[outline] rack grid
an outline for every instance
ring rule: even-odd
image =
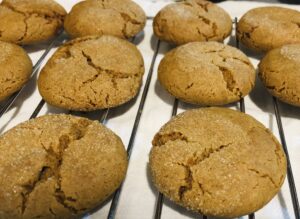
[[[294,213],[296,219],[300,219],[300,213],[299,204],[294,177],[290,161],[288,149],[285,138],[284,129],[282,123],[278,100],[274,96],[272,101],[278,129],[282,145],[287,157],[287,175]],[[134,148],[134,143],[142,115],[152,77],[154,70],[154,66],[156,62],[161,43],[160,40],[156,39],[156,44],[153,53],[152,59],[139,105],[135,118],[127,148],[128,160],[130,160],[131,154]],[[48,54],[58,43],[62,43],[65,39],[61,33],[57,38],[52,41],[38,60],[33,69],[31,79],[34,80],[34,76],[37,74],[42,63]],[[122,191],[122,186],[114,193],[107,218],[111,219],[115,218],[116,211],[118,206],[120,195]],[[18,91],[9,97],[4,103],[0,110],[0,119],[12,106],[26,85],[24,85],[21,90]],[[158,193],[154,218],[156,219],[160,219],[164,201],[164,196],[160,193]],[[102,123],[107,123],[109,119],[108,114],[115,109],[106,109],[98,112],[100,113],[99,120]],[[32,119],[38,116],[45,104],[45,100],[41,99],[29,119]],[[176,115],[178,110],[179,100],[175,98],[173,103],[172,116]],[[245,113],[245,103],[243,97],[239,102],[239,110]],[[255,219],[255,214],[253,213],[247,216],[250,219]],[[236,30],[237,19],[236,17],[233,21]],[[239,48],[239,42],[236,37],[236,47]],[[147,17],[148,20],[152,20],[154,17]],[[205,219],[208,217],[204,215],[201,217]],[[75,112],[69,111],[68,114],[72,114]]]

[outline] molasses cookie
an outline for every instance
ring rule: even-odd
[[[237,111],[223,108],[204,108],[200,109],[187,111],[175,117],[169,122],[155,135],[150,156],[150,166],[153,182],[160,192],[178,204],[209,216],[219,217],[234,218],[249,214],[256,211],[264,206],[276,195],[284,181],[286,173],[286,161],[283,149],[271,132],[260,123],[250,116]]]
[[[14,44],[6,42],[0,41],[0,97],[0,101],[4,99],[12,94],[21,88],[27,81],[29,79],[32,72],[32,61],[24,50],[24,49]]]
[[[248,94],[253,88],[255,81],[255,70],[250,61],[241,51],[233,47],[216,42],[192,42],[176,48],[167,53],[160,63],[158,70],[158,78],[160,82],[166,90],[176,97],[186,102],[204,105],[219,105],[226,104],[237,101]]]
[[[76,39],[67,43],[58,49],[50,59],[42,70],[38,79],[38,85],[40,93],[47,102],[55,106],[71,110],[88,111],[118,106],[132,99],[137,94],[141,84],[144,70],[143,58],[135,45],[127,41],[113,36],[104,35],[102,36],[90,36]]]
[[[171,4],[163,8],[154,18],[153,25],[154,32],[157,37],[162,40],[177,44],[178,45],[196,41],[223,41],[226,37],[230,35],[232,28],[232,21],[229,15],[220,7],[208,1],[202,0],[188,0]]]
[[[59,218],[69,219],[78,218],[96,207],[115,191],[124,179],[127,167],[127,156],[121,139],[108,129],[98,122],[78,117],[63,114],[43,116],[18,125],[4,134],[0,138],[0,172],[1,176],[0,185],[0,218],[10,218],[19,219],[40,218],[44,219]]]
[[[122,38],[129,38],[134,36],[138,33],[144,28],[146,21],[146,16],[144,12],[141,7],[134,2],[130,0],[90,0],[86,1],[83,1],[75,5],[67,16],[64,25],[66,32],[73,38],[77,37],[81,37],[89,35],[101,35],[105,34],[112,35]]]
[[[262,59],[259,65],[259,76],[265,86],[271,94],[275,96],[279,99],[285,102],[296,106],[300,106],[300,49],[300,44],[290,44],[272,50],[268,52],[266,56]]]
[[[259,8],[255,8],[250,10],[239,20],[237,30],[238,28],[237,35],[241,42],[247,47],[253,50],[260,51],[267,51],[272,49],[278,47],[285,45],[285,44],[300,43],[300,12],[295,10],[286,8],[278,7],[261,7]]]
[[[48,40],[54,37],[58,32],[62,28],[63,24],[64,17],[66,13],[65,9],[53,0],[3,0],[0,6],[0,40],[5,41],[11,42],[19,44],[31,44],[40,42]]]

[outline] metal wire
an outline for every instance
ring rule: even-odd
[[[44,106],[45,102],[43,99],[39,102],[39,104],[38,105],[30,117],[30,119],[36,118],[43,106]]]
[[[156,205],[155,215],[155,219],[159,219],[161,218],[162,208],[164,200],[164,196],[161,192],[160,194],[159,192]],[[170,117],[173,117],[177,115],[178,105],[178,100],[179,99],[175,98],[172,111],[172,116]]]
[[[234,20],[235,26],[235,37],[236,45],[235,43],[236,48],[240,49],[239,48],[239,40],[237,36],[237,28],[238,20],[236,16]],[[239,106],[240,104],[240,111],[244,113],[245,113],[245,103],[244,98],[241,98],[239,104],[240,102]],[[253,213],[248,215],[248,219],[255,219],[255,214]]]
[[[296,219],[300,219],[300,214],[299,203],[297,195],[297,192],[294,179],[293,173],[290,161],[290,159],[286,142],[285,137],[284,130],[282,124],[281,117],[278,105],[278,101],[277,98],[273,97],[273,102],[275,115],[279,132],[282,145],[284,151],[286,155],[287,165],[287,175],[290,191],[291,196],[292,200],[295,217]]]
[[[58,40],[62,35],[62,33],[61,33],[53,40],[42,55],[34,66],[33,69],[31,76],[31,79],[35,76],[39,69],[39,68],[44,60],[45,58],[58,41]],[[27,84],[25,84],[20,90],[16,92],[11,96],[8,99],[3,107],[1,108],[0,113],[0,118],[8,111],[13,104],[24,88]]]
[[[134,142],[136,134],[140,121],[144,106],[147,96],[152,77],[154,68],[160,45],[160,40],[157,41],[157,42],[155,51],[153,55],[151,64],[146,81],[141,100],[136,116],[132,131],[128,145],[127,150],[128,160],[129,162],[130,158],[134,144]],[[122,188],[122,184],[116,191],[113,197],[109,212],[107,218],[111,219],[115,218],[116,211],[120,196]]]

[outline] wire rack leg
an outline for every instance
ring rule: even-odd
[[[295,217],[296,219],[300,219],[300,212],[299,203],[297,195],[297,192],[295,184],[294,178],[289,155],[285,138],[285,136],[282,123],[279,109],[278,102],[277,98],[273,97],[273,102],[275,115],[277,123],[281,141],[283,149],[286,155],[287,165],[287,175],[290,191],[291,196],[292,200]]]

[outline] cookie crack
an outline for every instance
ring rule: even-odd
[[[131,37],[127,32],[127,24],[130,23],[134,25],[141,25],[141,22],[138,21],[129,16],[127,13],[121,12],[120,12],[116,10],[120,15],[124,21],[123,27],[122,30],[123,35],[127,38]]]
[[[190,168],[190,166],[179,163],[176,164],[179,165],[185,168],[185,175],[186,175],[184,180],[185,180],[186,185],[182,186],[179,187],[178,192],[179,199],[182,200],[184,197],[185,193],[193,189],[193,184],[194,180],[193,178],[193,174]]]
[[[59,14],[54,11],[50,11],[55,15],[53,16],[52,16],[42,13],[38,11],[25,12],[18,10],[13,6],[7,2],[1,4],[2,6],[7,8],[16,13],[20,14],[24,16],[23,21],[25,25],[25,29],[23,34],[18,40],[17,38],[17,42],[21,42],[27,37],[28,31],[28,24],[27,20],[33,15],[37,15],[38,17],[42,17],[47,20],[50,21],[51,21],[54,19],[58,19],[62,22],[64,20],[64,16]]]
[[[247,65],[250,66],[251,66],[251,63],[248,61],[241,59],[237,57],[233,57],[227,56],[225,54],[225,56],[221,54],[217,54],[224,59],[222,60],[226,62],[231,59],[232,59]]]
[[[189,165],[194,166],[199,164],[207,159],[209,159],[210,158],[212,154],[218,153],[227,148],[231,146],[232,144],[233,143],[229,143],[227,144],[223,144],[215,148],[209,147],[211,148],[205,148],[203,152],[199,155],[195,152],[192,157],[188,160]]]
[[[36,178],[31,182],[27,183],[22,186],[24,190],[21,194],[22,200],[21,211],[23,215],[26,210],[31,193],[34,192],[35,188],[40,184],[47,181],[50,178],[54,177],[56,181],[56,187],[54,192],[54,196],[57,202],[74,214],[76,214],[80,211],[86,210],[85,208],[79,209],[73,207],[70,203],[74,203],[78,200],[72,197],[66,196],[63,190],[61,185],[62,177],[60,171],[63,162],[63,158],[64,152],[69,146],[73,142],[78,141],[84,137],[88,126],[91,124],[87,122],[83,122],[72,125],[69,132],[58,137],[59,141],[56,152],[51,145],[48,149],[41,140],[41,135],[42,137],[44,131],[41,131],[40,136],[40,143],[43,148],[47,154],[46,159],[50,165],[44,165],[38,173]],[[48,208],[51,214],[56,215],[52,208]]]
[[[165,145],[167,142],[172,141],[180,140],[185,142],[189,142],[188,141],[187,137],[182,134],[184,133],[178,132],[169,132],[171,133],[162,134],[158,134],[154,137],[153,142],[152,141],[153,146],[157,146],[159,147]]]
[[[211,3],[207,3],[203,4],[199,2],[196,2],[196,4],[202,8],[205,12],[208,12],[208,5]]]
[[[226,83],[227,90],[228,90],[236,96],[238,96],[240,98],[244,97],[243,96],[242,92],[240,90],[236,85],[237,85],[236,81],[235,81],[231,71],[227,68],[213,63],[217,68],[218,66],[219,71],[222,73],[224,82]]]
[[[250,42],[251,40],[251,44],[254,46],[252,47],[259,48],[256,44],[254,40],[253,40],[251,36],[255,30],[256,29],[260,26],[252,26],[250,30],[251,31],[245,32],[240,32],[239,27],[237,30],[238,35],[240,36],[240,40],[243,41],[246,37]]]
[[[85,57],[87,64],[96,70],[99,74],[94,80],[102,73],[106,73],[108,75],[113,78],[122,78],[120,79],[136,77],[139,75],[137,74],[130,74],[122,72],[107,69],[101,68],[103,67],[98,66],[94,63],[93,62],[91,56],[87,55],[83,50],[82,53],[83,57]],[[91,80],[93,81],[94,76]]]
[[[51,10],[51,14],[52,13],[55,15],[51,15],[41,12],[42,11],[32,10],[29,12],[24,12],[17,9],[12,5],[7,2],[4,3],[1,4],[1,5],[15,12],[23,15],[27,17],[28,17],[35,14],[36,15],[40,17],[42,17],[46,19],[47,20],[58,19],[62,21],[64,20],[64,15],[62,15],[53,10]]]
[[[38,172],[37,176],[33,181],[26,184],[22,185],[22,187],[24,190],[25,191],[21,192],[22,201],[21,208],[21,213],[24,214],[27,207],[28,201],[31,194],[35,189],[37,185],[38,185],[46,181],[54,175],[54,174],[51,167],[47,166],[43,166],[39,172]]]
[[[194,83],[189,84],[188,87],[187,85],[185,89],[186,91],[190,89],[194,86]]]
[[[300,22],[298,22],[292,21],[293,25],[294,23],[299,29],[300,27]]]
[[[279,188],[279,187],[275,182],[271,176],[265,173],[262,173],[258,170],[254,168],[251,168],[247,167],[247,170],[254,173],[260,177],[262,178],[266,178],[272,183],[275,188]]]

